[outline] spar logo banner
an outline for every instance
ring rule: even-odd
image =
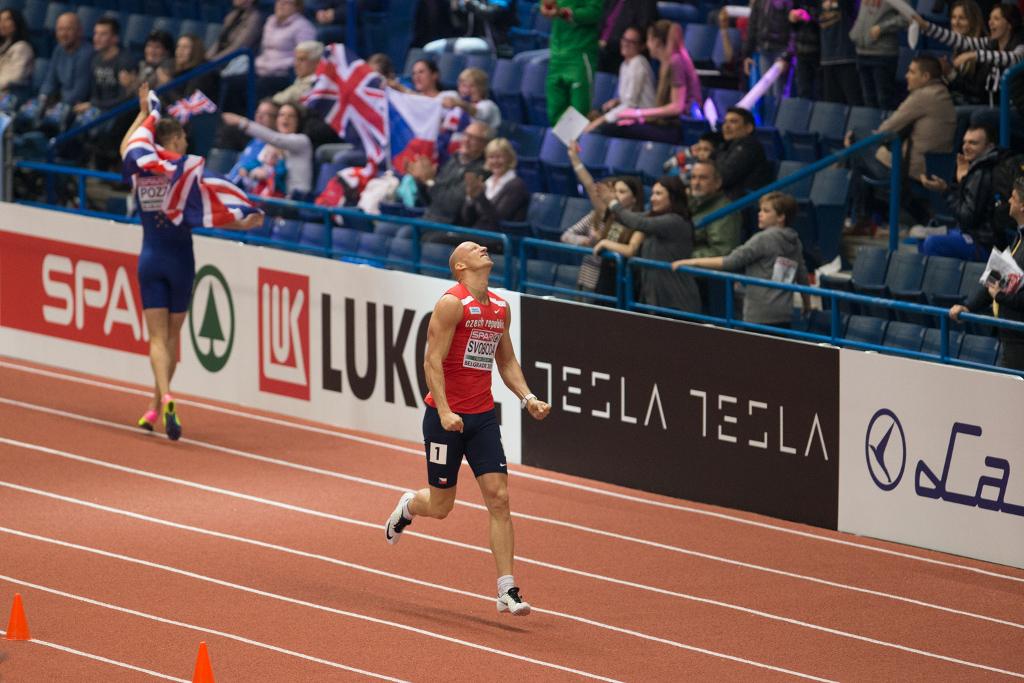
[[[846,350],[841,352],[841,438],[839,526],[842,530],[1024,568],[1024,423],[1014,417],[1014,406],[1019,404],[1024,384],[1019,378]]]
[[[258,274],[259,390],[308,401],[310,397],[310,376],[309,363],[310,353],[309,310],[310,288],[308,276],[259,267]]]
[[[836,528],[838,484],[838,353],[833,349],[588,306],[522,296],[523,365],[531,390],[552,405],[552,415],[544,421],[523,420],[523,463],[682,498],[742,509],[829,528]]]
[[[219,372],[227,363],[234,345],[236,323],[234,303],[229,284],[219,269],[212,265],[204,265],[196,274],[188,323],[191,342],[198,361],[208,372]]]
[[[138,257],[134,254],[86,246],[0,230],[0,326],[147,356],[149,351],[136,275]]]

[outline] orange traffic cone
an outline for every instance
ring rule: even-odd
[[[5,638],[8,640],[30,640],[30,635],[28,626],[24,611],[20,594],[16,593],[14,597],[12,608]]]
[[[193,683],[215,683],[213,674],[205,641],[200,643],[193,678]]]

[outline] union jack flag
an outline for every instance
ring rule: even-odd
[[[197,227],[220,227],[237,221],[252,213],[262,213],[239,188],[227,181],[206,171],[204,158],[194,155],[179,155],[164,148],[155,142],[155,127],[161,115],[159,100],[154,93],[150,93],[150,114],[129,139],[124,158],[123,176],[131,181],[134,190],[140,186],[140,178],[162,176],[167,179],[159,209],[174,226]],[[143,219],[146,220],[146,210],[143,206]]]
[[[168,108],[168,113],[184,125],[193,116],[204,113],[216,113],[218,109],[215,103],[206,96],[202,91],[197,89],[194,93],[186,98],[180,99]]]
[[[318,66],[311,90],[304,96],[303,101],[309,108],[322,114],[325,120],[342,138],[349,123],[353,126],[361,140],[368,159],[378,165],[383,161],[388,140],[387,120],[388,106],[383,77],[343,44],[328,45]]]

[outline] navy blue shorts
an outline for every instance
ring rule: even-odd
[[[507,473],[506,459],[503,449],[496,410],[478,414],[460,414],[464,424],[463,432],[445,431],[442,427],[437,409],[428,405],[423,420],[423,430],[425,449],[427,457],[428,483],[436,488],[450,488],[456,485],[460,466],[464,455],[476,477],[489,473]]]
[[[145,247],[140,254],[138,264],[138,278],[143,308],[166,308],[172,313],[186,312],[190,305],[195,269],[195,262],[191,244],[179,246],[162,246],[158,248]]]

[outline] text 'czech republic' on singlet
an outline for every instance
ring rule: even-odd
[[[464,285],[458,284],[445,292],[459,299],[463,307],[462,318],[455,331],[448,354],[443,361],[443,369],[445,393],[451,410],[456,413],[475,414],[486,412],[494,408],[494,403],[491,389],[494,358],[499,343],[506,330],[506,323],[508,316],[507,302],[492,292],[487,293],[488,305],[476,300]],[[424,402],[436,408],[432,395],[428,393]]]

